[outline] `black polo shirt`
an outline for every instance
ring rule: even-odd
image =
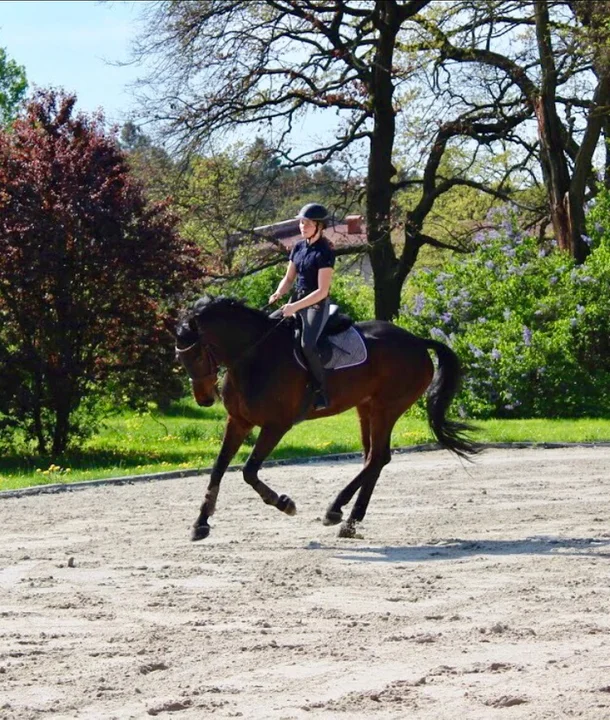
[[[299,296],[303,297],[318,289],[318,270],[325,268],[333,268],[335,264],[335,255],[326,237],[322,237],[313,244],[308,244],[306,239],[296,243],[292,250],[289,258],[295,265],[297,269],[296,291]]]

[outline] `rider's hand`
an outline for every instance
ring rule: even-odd
[[[280,295],[276,290],[269,298],[269,303],[270,305],[274,303],[279,299]]]
[[[282,313],[284,317],[289,317],[293,316],[297,312],[294,307],[294,304],[290,303],[286,303],[281,309]]]

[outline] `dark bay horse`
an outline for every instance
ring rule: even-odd
[[[210,531],[208,520],[214,512],[222,476],[248,433],[256,426],[261,428],[254,447],[243,468],[244,480],[269,504],[289,515],[296,514],[296,505],[287,495],[278,495],[258,478],[258,472],[263,462],[296,421],[337,414],[355,406],[359,415],[364,456],[364,468],[337,496],[325,512],[324,525],[340,524],[343,508],[359,492],[349,517],[342,525],[339,536],[353,538],[357,522],[362,521],[381,470],[391,460],[390,443],[392,429],[398,419],[428,388],[427,411],[430,425],[441,446],[463,457],[478,451],[476,445],[463,434],[472,428],[462,423],[447,420],[445,414],[458,388],[460,373],[459,359],[450,348],[438,341],[420,338],[388,322],[372,321],[355,324],[367,346],[368,358],[362,365],[327,372],[330,407],[314,412],[308,374],[293,358],[292,320],[279,321],[236,300],[225,298],[201,298],[184,317],[177,330],[177,355],[190,377],[194,396],[199,405],[208,406],[214,403],[219,365],[226,368],[222,397],[228,416],[221,449],[213,467],[207,491],[192,533],[193,541],[207,537]],[[439,358],[436,375],[427,349],[433,349]]]

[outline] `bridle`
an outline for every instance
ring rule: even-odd
[[[198,347],[200,348],[207,362],[209,371],[200,379],[204,381],[212,377],[217,378],[218,372],[219,364],[210,346],[209,345],[205,345],[199,340],[186,348],[175,347],[176,356],[181,359],[181,361],[188,373],[188,365],[193,363],[186,362],[186,353]],[[191,384],[194,378],[190,377]]]

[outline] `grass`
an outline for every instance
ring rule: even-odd
[[[63,483],[181,469],[207,468],[212,465],[220,447],[226,414],[222,405],[201,409],[188,399],[174,405],[170,412],[160,415],[126,413],[108,420],[104,429],[81,448],[51,462],[48,458],[23,454],[5,455],[0,461],[0,491],[48,483]],[[610,420],[594,419],[573,420],[500,420],[478,421],[476,439],[481,442],[590,442],[610,440]],[[361,451],[358,419],[355,410],[342,415],[299,424],[285,436],[272,455],[271,459],[285,459]],[[400,447],[435,441],[425,421],[405,415],[396,425],[392,437],[392,447]],[[232,461],[237,465],[245,460],[253,446],[256,435],[252,433]]]

